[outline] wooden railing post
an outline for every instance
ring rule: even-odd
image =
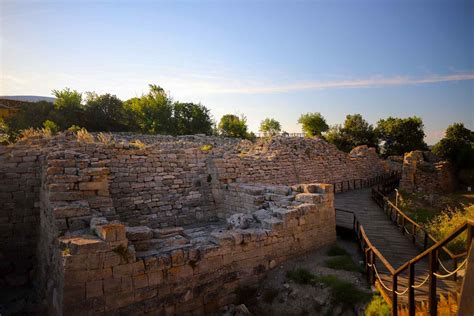
[[[457,258],[454,258],[453,261],[453,270],[456,270],[458,266],[458,262]],[[458,272],[454,273],[454,281],[457,281],[457,273]]]
[[[434,274],[437,270],[437,250],[433,250],[430,254],[429,259],[429,273],[430,277],[429,282],[429,302],[430,316],[437,316],[437,305],[436,284],[437,282],[436,277]]]
[[[375,271],[375,261],[376,257],[373,251],[371,251],[371,263],[370,280],[370,284],[373,285],[375,284],[375,278],[376,280]]]
[[[397,276],[395,273],[392,277],[392,314],[393,316],[397,316],[398,310],[398,297],[396,293],[397,291]]]
[[[412,241],[415,245],[416,243],[416,225],[412,224]]]
[[[428,234],[425,230],[424,232],[424,236],[423,249],[426,250],[428,245]]]
[[[415,316],[415,289],[413,288],[415,276],[415,266],[412,262],[409,267],[409,280],[408,284],[409,288],[408,292],[409,310],[409,315],[411,316]]]

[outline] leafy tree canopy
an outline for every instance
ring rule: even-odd
[[[325,139],[329,142],[334,144],[341,150],[348,152],[356,146],[365,145],[372,147],[377,147],[378,141],[373,128],[360,114],[356,114],[352,115],[347,115],[343,126],[338,125],[331,127],[325,135]]]
[[[446,131],[445,137],[438,142],[433,148],[432,151],[438,156],[444,159],[451,161],[458,169],[463,168],[470,168],[474,167],[474,151],[473,147],[474,137],[474,133],[470,130],[464,127],[463,123],[456,123],[449,126]]]
[[[276,120],[271,118],[267,118],[263,120],[260,125],[259,131],[265,134],[266,135],[274,135],[278,134],[281,130],[281,126],[279,122]]]
[[[95,132],[100,131],[114,132],[123,131],[128,131],[128,123],[125,109],[121,100],[114,95],[108,94],[99,95],[90,92],[86,94],[85,115],[85,121],[84,126],[87,130]]]
[[[218,129],[220,134],[227,137],[246,138],[248,137],[247,126],[247,122],[245,116],[238,117],[237,115],[229,114],[225,114],[221,119],[218,125]]]
[[[397,118],[391,117],[379,120],[375,129],[375,133],[382,143],[382,152],[384,156],[397,155],[402,155],[407,152],[415,150],[427,150],[428,146],[424,141],[424,126],[421,118],[414,116],[415,117],[401,118]]]
[[[178,102],[173,105],[173,117],[174,125],[175,129],[174,134],[181,135],[200,134],[204,134],[208,135],[212,134],[213,123],[211,118],[210,111],[204,106],[200,104],[188,103],[182,103]]]
[[[305,134],[310,137],[315,136],[321,136],[321,134],[329,129],[329,127],[324,117],[318,112],[313,112],[315,113],[310,113],[302,114],[298,120],[298,124],[302,124],[302,129]]]

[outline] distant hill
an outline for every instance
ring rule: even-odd
[[[22,96],[0,96],[0,99],[2,99],[27,102],[37,102],[41,101],[54,102],[55,98],[54,97],[36,96],[29,95],[26,95]]]

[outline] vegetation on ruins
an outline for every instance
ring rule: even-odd
[[[247,120],[244,115],[239,116],[232,114],[225,114],[221,119],[218,125],[218,133],[223,136],[227,137],[231,137],[249,139],[255,138],[254,134],[248,132]]]
[[[463,208],[452,209],[448,210],[433,218],[426,226],[428,230],[437,240],[441,240],[450,235],[454,229],[462,224],[468,219],[474,219],[474,205],[470,205],[470,206]],[[455,253],[461,253],[464,251],[466,251],[465,246],[467,242],[467,232],[464,232],[448,244],[448,248]]]
[[[299,284],[313,285],[321,283],[330,288],[331,296],[331,304],[336,305],[341,304],[345,309],[354,307],[355,304],[369,302],[371,295],[360,290],[354,284],[340,279],[334,275],[328,275],[316,276],[306,269],[302,268],[297,268],[287,272],[287,278]]]
[[[260,126],[259,131],[265,134],[265,135],[272,136],[277,134],[282,131],[281,130],[281,124],[276,120],[272,118],[265,118],[260,124]]]
[[[20,135],[22,130],[30,128],[49,128],[53,133],[59,130],[68,130],[71,126],[76,131],[83,127],[91,132],[136,132],[148,134],[165,134],[174,135],[205,134],[210,135],[213,131],[213,121],[209,109],[200,104],[176,102],[171,99],[162,88],[156,85],[149,85],[149,93],[128,100],[124,102],[114,95],[108,94],[99,95],[93,92],[87,92],[83,94],[68,88],[52,91],[56,98],[54,104],[43,101],[31,104],[22,105],[17,113],[6,120],[3,132],[9,135],[9,140],[14,140]]]
[[[400,155],[415,150],[427,150],[428,147],[424,140],[425,135],[423,122],[421,118],[414,116],[415,117],[401,118],[397,118],[391,117],[379,120],[375,129],[375,133],[381,143],[381,151],[384,156]]]
[[[369,303],[366,308],[365,313],[366,316],[387,316],[391,315],[391,308],[385,301],[378,291],[372,297],[371,301]]]
[[[302,114],[298,120],[298,123],[302,125],[302,129],[305,134],[310,137],[315,136],[321,136],[323,132],[326,132],[329,128],[329,127],[324,117],[318,112],[311,113]]]
[[[326,267],[337,270],[342,270],[356,272],[361,272],[361,267],[356,264],[353,260],[349,253],[343,248],[337,245],[333,245],[333,246],[329,248],[326,254],[332,258],[327,259],[325,262]]]
[[[474,132],[464,127],[464,123],[454,123],[447,128],[444,138],[439,141],[432,149],[436,155],[453,163],[456,168],[470,168],[474,167]]]
[[[339,149],[346,152],[350,151],[355,147],[362,145],[366,145],[370,147],[378,147],[378,141],[373,126],[366,121],[360,114],[354,114],[352,115],[347,115],[343,125],[337,125],[333,126],[325,133],[324,138],[330,143],[334,144]]]

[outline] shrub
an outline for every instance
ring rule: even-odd
[[[213,145],[211,144],[204,144],[206,145],[202,145],[200,148],[200,150],[204,152],[208,152],[212,150],[213,149]]]
[[[387,316],[391,315],[391,309],[390,307],[381,296],[379,292],[376,292],[372,297],[372,298],[365,311],[365,315],[368,316]]]
[[[325,284],[330,287],[331,291],[331,301],[333,305],[341,304],[345,309],[354,307],[353,306],[358,303],[370,301],[370,294],[364,292],[359,289],[353,284],[349,282],[338,279],[336,276],[332,275],[323,276],[319,278],[318,277],[318,281]]]
[[[81,127],[76,125],[72,125],[66,130],[70,132],[77,133],[80,129],[81,131]]]
[[[55,134],[60,131],[60,128],[55,122],[50,120],[47,120],[43,122],[43,125],[44,129],[48,130],[53,134]]]
[[[338,256],[349,255],[345,249],[341,247],[336,244],[334,245],[332,245],[328,250],[326,254],[329,256]]]
[[[342,255],[344,256],[337,256],[332,258],[325,261],[326,266],[329,268],[337,270],[343,270],[355,272],[360,272],[361,268],[355,263],[354,262],[351,257],[347,255]]]
[[[316,282],[317,278],[316,276],[306,269],[302,268],[296,268],[296,269],[289,271],[287,271],[286,277],[296,283],[301,284],[313,284]]]
[[[451,210],[444,212],[437,216],[429,222],[426,226],[427,230],[438,240],[440,240],[450,235],[453,230],[462,224],[468,219],[474,219],[474,205],[470,205],[470,206],[463,209],[457,209]],[[464,232],[452,241],[447,245],[450,250],[456,253],[459,253],[465,251],[467,239],[467,232]]]

